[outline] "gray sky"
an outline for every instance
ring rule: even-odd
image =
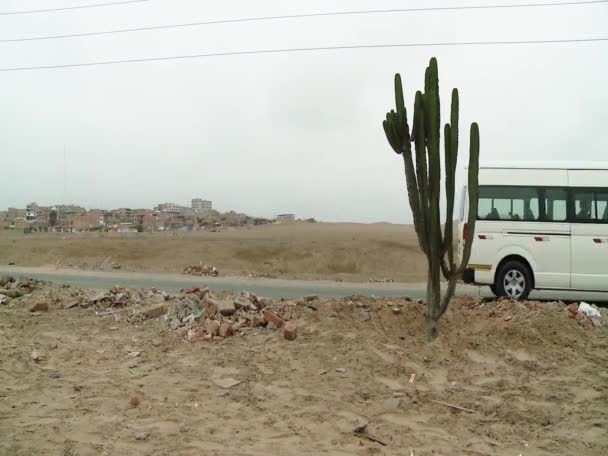
[[[40,204],[77,202],[90,207],[151,207],[164,200],[187,205],[194,196],[212,199],[216,208],[266,216],[287,212],[328,221],[410,221],[401,160],[388,146],[381,127],[385,112],[393,106],[393,74],[400,71],[405,81],[408,108],[412,113],[414,91],[422,87],[424,70],[430,56],[438,57],[445,123],[451,87],[459,87],[461,98],[461,167],[468,158],[468,126],[474,120],[480,123],[482,160],[602,160],[608,151],[608,42],[575,44],[359,50],[244,56],[23,72],[0,72],[0,150],[1,154],[0,209],[37,200]],[[608,36],[608,4],[508,10],[406,13],[387,15],[332,17],[224,25],[23,43],[0,43],[0,67],[9,67],[274,48],[390,43],[581,38]],[[477,4],[506,4],[504,0],[453,1],[379,0],[319,1],[228,0],[221,2],[185,0],[156,0],[139,4],[34,15],[0,16],[0,39],[242,17],[323,11]],[[22,0],[0,2],[0,11],[47,8],[100,2],[89,0]],[[67,149],[67,191],[64,195],[64,144]]]

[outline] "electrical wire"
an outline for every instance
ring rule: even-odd
[[[235,23],[269,21],[334,16],[385,14],[420,12],[495,9],[529,8],[584,5],[599,4],[607,4],[608,0],[586,0],[578,2],[542,3],[492,5],[463,6],[431,7],[374,10],[342,11],[311,13],[287,15],[240,18],[215,20],[153,26],[90,32],[70,34],[4,39],[0,39],[0,43],[20,42],[95,36],[156,30],[203,26]]]
[[[608,37],[599,37],[597,38],[563,39],[545,40],[498,41],[462,42],[407,43],[403,44],[350,45],[317,47],[270,49],[242,51],[232,51],[202,54],[196,54],[176,56],[155,57],[91,62],[61,64],[25,67],[0,68],[0,72],[54,69],[122,64],[158,61],[180,60],[231,56],[265,54],[295,53],[319,51],[371,49],[384,48],[442,47],[453,46],[477,46],[500,45],[526,45],[595,42],[608,42]]]
[[[76,5],[67,7],[53,8],[49,9],[31,10],[7,12],[0,12],[0,16],[16,15],[33,14],[40,13],[57,12],[71,10],[94,8],[101,7],[123,5],[128,4],[148,2],[152,0],[128,0],[124,1],[120,1],[101,3],[96,4],[80,5]]]

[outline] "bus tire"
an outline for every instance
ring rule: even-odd
[[[495,285],[491,285],[489,286],[490,290],[494,296],[498,296],[497,289]]]
[[[496,295],[500,297],[505,297],[518,300],[525,300],[531,291],[532,283],[532,276],[531,272],[527,266],[521,262],[516,260],[512,260],[505,263],[498,272],[494,286],[497,292]]]

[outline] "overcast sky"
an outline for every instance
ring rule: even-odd
[[[468,126],[473,120],[480,123],[482,160],[603,160],[608,152],[608,42],[591,43],[515,46],[402,48],[257,55],[20,72],[0,72],[0,152],[2,159],[0,209],[36,201],[42,204],[79,203],[89,208],[148,207],[167,201],[188,205],[193,197],[211,199],[218,210],[234,210],[267,217],[286,211],[327,221],[406,222],[411,220],[405,191],[402,160],[388,146],[380,123],[393,104],[393,74],[400,71],[405,81],[407,105],[412,113],[414,92],[423,86],[424,69],[432,55],[438,57],[445,123],[451,87],[459,87],[461,98],[461,167],[468,157]],[[505,10],[421,12],[363,16],[329,17],[223,25],[22,43],[0,43],[1,68],[203,53],[295,47],[426,42],[584,38],[608,36],[608,4]],[[453,0],[244,1],[155,0],[137,4],[42,14],[0,17],[0,39],[157,25],[205,20],[329,11],[427,6],[516,3],[500,0]],[[101,2],[92,0],[7,0],[0,2],[0,11],[46,8]],[[67,179],[64,183],[64,146],[67,151]]]

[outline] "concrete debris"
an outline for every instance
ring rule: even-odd
[[[139,432],[135,434],[135,439],[140,441],[147,440],[150,434],[149,432]]]
[[[371,283],[393,283],[395,282],[394,279],[390,278],[384,278],[380,279],[374,278],[373,277],[369,279],[370,284]]]
[[[164,303],[159,305],[151,307],[141,312],[141,316],[143,320],[155,319],[167,313],[167,305]]]
[[[235,306],[233,302],[228,300],[218,300],[220,301],[216,301],[216,305],[219,312],[222,316],[231,316],[235,314],[236,310]]]
[[[5,296],[11,298],[18,298],[23,296],[28,293],[25,292],[25,291],[17,289],[10,289],[6,290],[1,290],[0,293]]]
[[[221,379],[214,379],[213,382],[214,384],[223,389],[228,389],[238,385],[242,382],[231,378],[223,378]]]
[[[358,424],[353,430],[354,433],[361,433],[365,431],[368,426],[368,422],[362,422]]]
[[[198,265],[192,265],[188,266],[183,270],[183,274],[189,275],[200,276],[207,276],[216,277],[219,275],[219,271],[213,266],[203,265],[202,263]]]

